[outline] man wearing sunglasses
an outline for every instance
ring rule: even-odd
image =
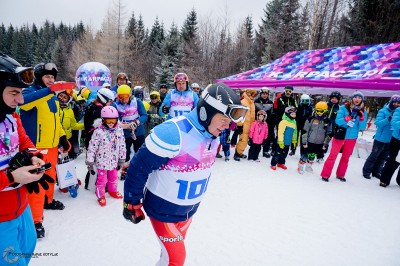
[[[174,81],[175,89],[167,93],[167,94],[161,105],[161,108],[159,114],[161,116],[167,115],[167,119],[180,116],[184,114],[188,113],[196,107],[198,102],[199,98],[196,93],[189,89],[189,80],[188,76],[184,73],[179,73],[174,76]]]
[[[29,137],[38,150],[42,150],[47,152],[42,156],[44,160],[51,163],[52,168],[46,171],[46,174],[50,176],[55,182],[56,178],[56,166],[58,158],[58,145],[62,147],[63,152],[68,152],[71,148],[60,120],[59,102],[55,94],[49,87],[54,84],[58,73],[58,69],[54,63],[40,63],[34,67],[35,80],[33,85],[23,90],[24,104],[20,105],[20,112],[23,125]],[[38,232],[38,237],[44,237],[44,229],[41,225],[44,217],[43,209],[62,210],[65,208],[63,203],[54,199],[54,182],[47,191],[42,190],[37,194],[30,194],[29,201],[32,211],[33,218]]]
[[[165,84],[161,84],[159,89],[160,97],[161,102],[163,102],[163,101],[165,98],[167,94],[168,90],[168,86]]]
[[[15,112],[17,105],[23,103],[22,88],[29,86],[33,81],[33,72],[32,68],[23,67],[15,60],[3,53],[0,53],[0,250],[4,252],[1,259],[0,257],[1,265],[28,265],[31,258],[29,254],[34,252],[37,237],[30,208],[28,202],[28,186],[38,182],[43,177],[44,172],[30,173],[44,163],[42,160],[35,156],[26,161],[31,165],[19,167],[15,169],[11,166],[13,161],[30,148],[35,148],[22,126],[19,115]],[[16,255],[6,254],[7,248],[15,254],[21,254],[21,256]]]
[[[222,83],[218,83],[204,90],[196,108],[184,115],[168,120],[154,128],[130,163],[124,186],[124,207],[123,214],[124,218],[136,224],[146,218],[141,206],[148,216],[162,248],[160,260],[157,265],[184,265],[186,253],[185,246],[186,233],[204,195],[211,176],[211,168],[214,163],[219,142],[217,138],[223,130],[227,129],[231,121],[242,122],[248,109],[241,105],[239,98],[229,87]]]

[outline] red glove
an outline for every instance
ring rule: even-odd
[[[145,216],[141,208],[142,208],[142,204],[133,205],[126,202],[124,202],[124,206],[123,213],[124,218],[130,221],[135,224],[136,224],[145,219]]]
[[[351,121],[352,119],[353,118],[349,115],[347,116],[343,119],[347,122]]]
[[[362,121],[360,122],[364,121],[364,113],[361,109],[359,112],[359,121]]]

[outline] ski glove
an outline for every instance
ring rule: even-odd
[[[85,161],[85,163],[87,166],[87,168],[91,175],[94,175],[95,173],[94,168],[94,164],[96,163],[92,162]]]
[[[133,130],[133,131],[140,125],[140,121],[138,120],[134,120],[136,121],[133,121],[130,125],[131,130]]]
[[[145,219],[145,216],[141,208],[142,208],[142,204],[133,205],[128,203],[124,201],[123,214],[124,218],[133,223],[136,224]]]
[[[236,130],[234,131],[238,132],[236,133],[240,135],[243,134],[243,126],[236,126]]]
[[[71,144],[69,142],[66,137],[66,135],[59,137],[59,144],[62,146],[63,150],[64,153],[69,152],[71,148]]]
[[[359,121],[362,121],[360,122],[364,121],[364,112],[361,110],[360,109],[358,116],[359,114]]]
[[[125,159],[119,159],[118,162],[117,170],[120,170],[123,166],[125,163]]]
[[[28,191],[28,193],[32,194],[33,192],[37,194],[38,194],[40,189],[39,186],[40,185],[44,190],[48,190],[49,188],[48,182],[49,183],[53,184],[54,182],[54,181],[49,175],[45,174],[43,174],[43,176],[37,181],[29,183],[25,185]]]
[[[284,142],[278,142],[278,146],[282,149],[284,149],[285,145],[284,146]]]
[[[352,118],[349,114],[348,116],[344,117],[345,122],[348,122],[352,120]]]
[[[167,105],[165,105],[162,107],[162,111],[164,114],[168,114],[170,109],[171,108]]]

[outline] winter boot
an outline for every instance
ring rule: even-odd
[[[239,156],[241,157],[239,158],[245,159],[248,157],[244,154],[243,154]]]
[[[72,198],[76,198],[78,194],[78,191],[77,193],[79,186],[78,184],[74,185],[70,186],[69,185],[68,190]]]
[[[277,164],[277,167],[281,168],[285,170],[287,170],[287,167],[283,164]]]
[[[320,158],[315,161],[319,164],[320,164],[324,162],[324,159],[322,158]]]
[[[98,201],[99,205],[103,207],[106,206],[106,200],[105,196],[103,196],[99,198]]]
[[[271,157],[271,153],[267,152],[263,153],[263,156],[267,158],[270,158]]]
[[[346,179],[343,177],[339,177],[337,176],[336,178],[343,182],[346,182]]]
[[[122,194],[120,192],[116,191],[117,192],[108,192],[109,195],[114,198],[119,199],[123,198]]]
[[[36,222],[35,227],[37,235],[38,240],[40,238],[44,238],[45,236],[45,231],[43,226],[41,222],[37,223]]]
[[[218,152],[216,155],[216,158],[222,158],[222,154],[221,156]]]
[[[124,165],[121,170],[120,180],[125,180],[126,175],[128,167],[127,165]]]
[[[389,185],[386,183],[381,181],[379,185],[382,187],[386,187]]]
[[[275,165],[271,165],[271,169],[275,171],[276,169],[277,171],[277,167]]]
[[[235,151],[234,158],[235,161],[240,161],[241,156],[236,152]]]
[[[322,181],[329,182],[329,178],[323,177],[322,176]]]
[[[305,170],[308,172],[313,172],[313,170],[312,166],[313,162],[308,160],[306,164]]]
[[[45,200],[44,209],[53,210],[63,210],[65,207],[62,202],[58,201],[54,199],[53,200],[51,203],[46,203],[46,202]]]
[[[305,162],[300,160],[298,164],[298,173],[303,174],[304,174],[305,170]]]
[[[230,160],[228,156],[225,157],[225,162],[228,162]]]

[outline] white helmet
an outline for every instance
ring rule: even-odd
[[[191,86],[191,88],[200,88],[199,84],[195,83],[194,82]]]
[[[113,101],[115,97],[113,92],[111,90],[104,88],[102,88],[98,90],[97,95],[98,100],[102,103],[105,104],[109,101],[111,100]]]
[[[308,94],[303,94],[302,96],[301,94],[300,100],[300,104],[306,104],[310,105],[311,102],[310,97]]]

